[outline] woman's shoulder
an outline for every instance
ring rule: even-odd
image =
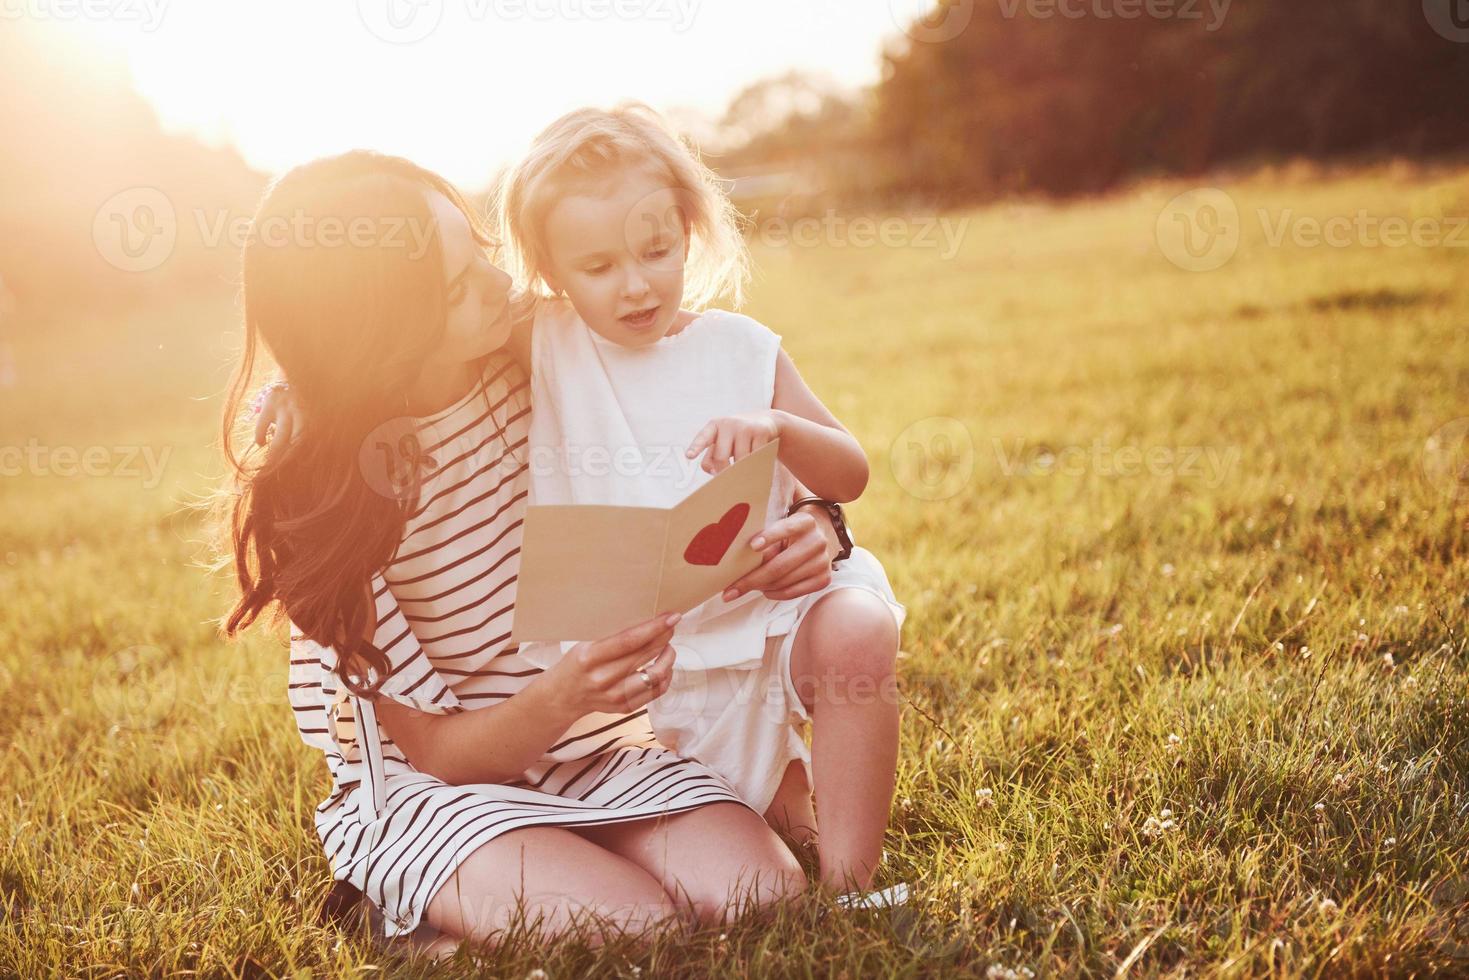
[[[528,404],[528,377],[523,365],[511,351],[501,349],[489,355],[481,373],[481,380],[484,393],[492,405],[508,400],[506,404],[523,402]]]

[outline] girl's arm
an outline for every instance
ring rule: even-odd
[[[777,438],[781,439],[779,458],[796,479],[820,497],[839,502],[855,500],[864,490],[869,477],[868,462],[860,445],[807,386],[783,348],[778,353],[771,410],[711,420],[694,439],[686,453],[691,459],[708,449],[702,468],[714,474]]]
[[[839,502],[853,501],[863,493],[869,478],[868,461],[860,445],[810,389],[785,351],[781,349],[778,354],[772,407],[777,419],[777,433],[781,441],[780,458],[796,479],[818,496]]]

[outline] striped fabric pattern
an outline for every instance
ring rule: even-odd
[[[378,728],[374,706],[351,695],[336,677],[334,651],[293,634],[288,694],[302,740],[322,752],[332,779],[331,794],[316,808],[315,823],[335,876],[358,887],[383,912],[386,936],[398,935],[416,928],[429,901],[462,860],[487,840],[521,827],[604,824],[688,810],[708,802],[743,802],[720,775],[657,744],[645,709],[626,715],[592,713],[578,720],[518,780],[505,784],[449,785],[412,767],[400,749]],[[528,481],[529,381],[508,354],[491,358],[478,386],[458,403],[430,418],[417,420],[423,488],[395,559],[373,580],[378,619],[376,641],[391,664],[379,696],[436,715],[491,707],[512,696],[543,670],[521,657],[510,636]]]

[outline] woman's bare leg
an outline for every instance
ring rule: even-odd
[[[750,808],[734,802],[713,803],[680,813],[624,823],[574,828],[574,832],[641,867],[674,899],[682,911],[691,912],[701,925],[721,924],[745,909],[763,909],[775,902],[801,894],[806,888],[805,874],[794,856],[768,824]]]
[[[682,927],[675,904],[657,881],[636,864],[589,841],[564,827],[531,827],[507,832],[480,846],[465,859],[427,905],[423,920],[433,929],[453,939],[466,939],[476,945],[495,946],[510,923],[518,902],[523,903],[525,922],[548,939],[588,921],[593,913],[616,930],[636,933]],[[606,937],[591,929],[586,939],[599,946]],[[433,953],[443,950],[441,939],[432,943]]]
[[[879,862],[895,784],[899,729],[899,707],[895,668],[899,634],[889,609],[877,596],[859,589],[841,589],[819,598],[802,621],[792,647],[791,680],[812,718],[812,759],[816,808],[820,822],[819,851],[823,886],[840,892],[868,887]]]

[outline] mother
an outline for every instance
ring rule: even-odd
[[[621,930],[676,924],[682,915],[720,922],[734,904],[762,906],[805,889],[802,869],[775,832],[712,771],[657,745],[644,706],[666,689],[672,671],[671,622],[660,618],[601,641],[582,644],[545,671],[521,659],[509,637],[527,475],[524,449],[530,409],[524,372],[504,346],[514,321],[509,278],[489,261],[473,214],[447,181],[402,159],[357,152],[305,164],[274,184],[256,215],[244,256],[245,346],[225,411],[225,448],[239,485],[232,516],[232,544],[241,597],[224,624],[232,636],[273,607],[293,624],[291,699],[302,738],[325,753],[335,786],[315,817],[335,878],[353,884],[382,912],[386,936],[437,931],[450,940],[495,941],[518,904],[547,936],[565,930],[585,911]],[[835,548],[830,523],[804,510],[767,528],[768,560],[741,585],[781,599],[824,587]],[[291,380],[294,397],[311,424],[262,460],[233,452],[241,409],[262,343]],[[810,814],[804,778],[783,788],[775,805]],[[847,639],[860,639],[861,624],[844,623]],[[787,678],[781,697],[797,698]]]

